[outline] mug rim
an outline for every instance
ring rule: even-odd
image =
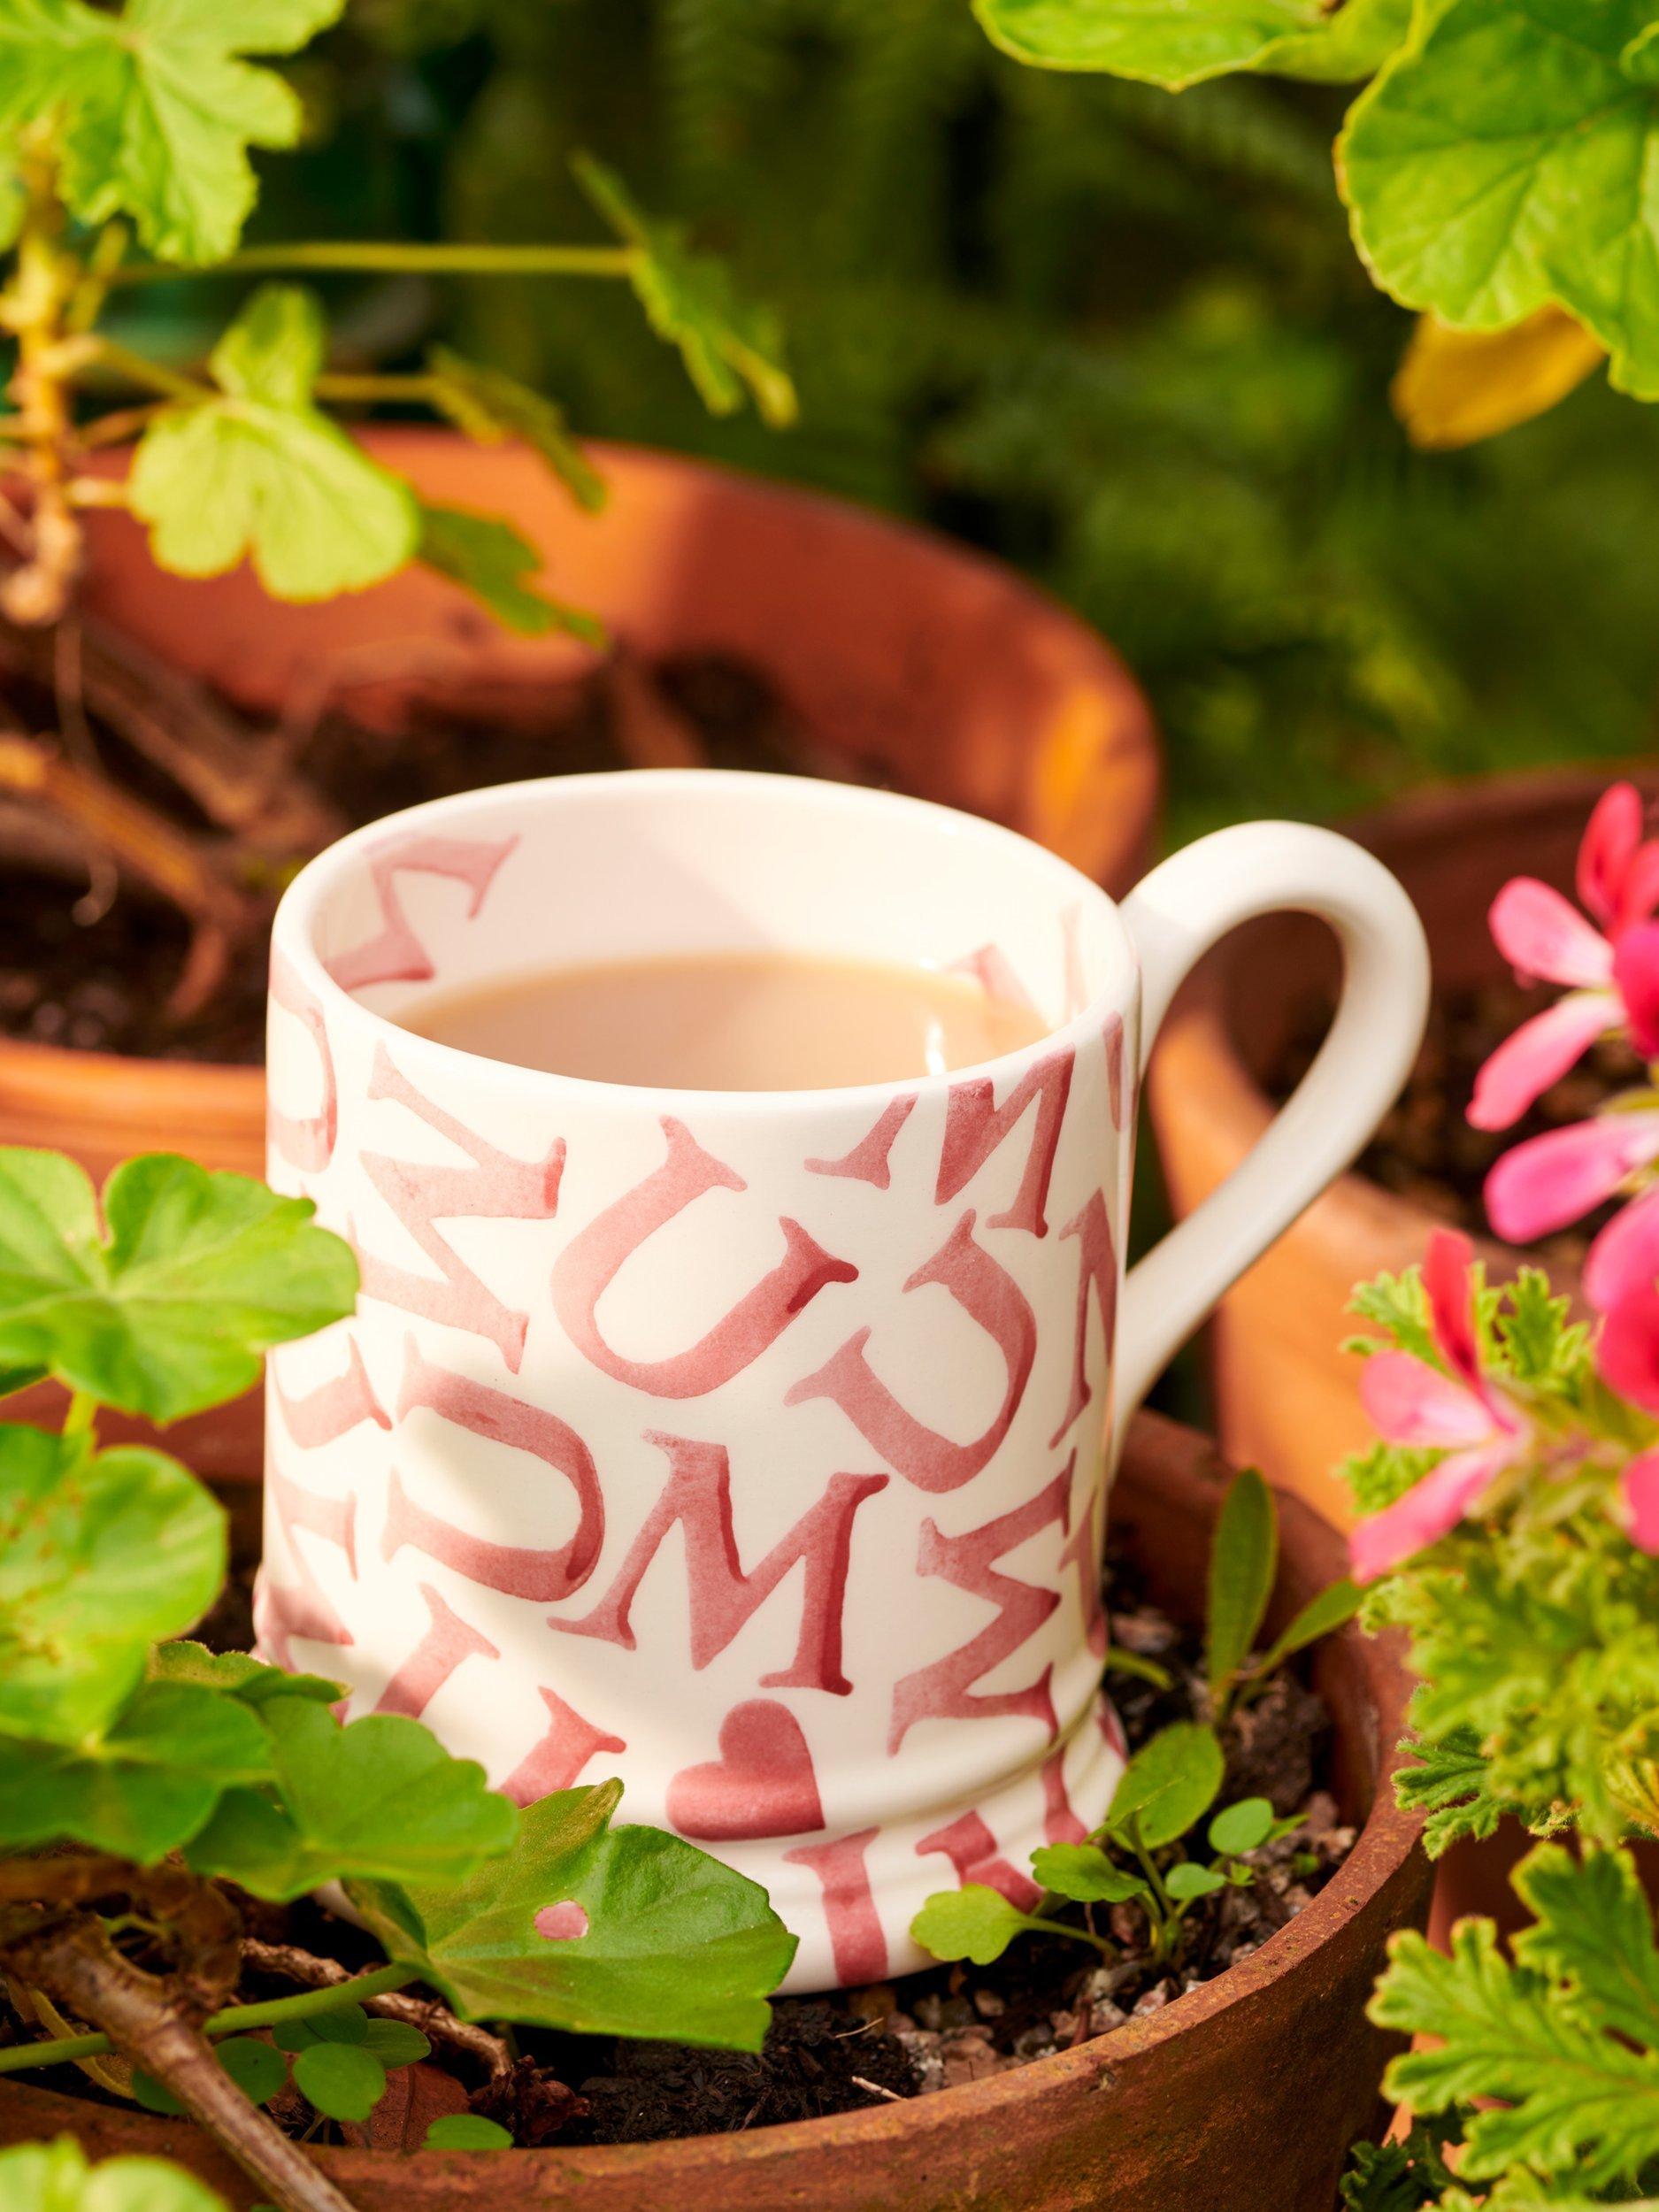
[[[987,818],[918,795],[820,778],[795,778],[754,770],[692,767],[604,770],[521,780],[428,799],[350,830],[308,860],[286,888],[273,919],[271,944],[326,1012],[365,1022],[383,1043],[395,1043],[402,1064],[431,1066],[435,1071],[488,1069],[506,1089],[534,1095],[557,1095],[567,1090],[675,1111],[776,1116],[873,1104],[971,1079],[995,1081],[1058,1049],[1078,1048],[1091,1041],[1112,1013],[1126,1018],[1140,999],[1140,962],[1117,900],[1078,868],[1033,839]],[[1094,906],[1107,923],[1121,966],[1078,1013],[1013,1051],[955,1068],[860,1084],[798,1087],[724,1089],[613,1082],[525,1066],[434,1040],[365,1005],[331,976],[316,949],[313,932],[319,905],[350,864],[388,836],[426,820],[455,821],[503,802],[545,803],[602,785],[661,793],[664,790],[758,789],[786,806],[803,803],[809,792],[851,814],[864,810],[909,814],[915,821],[1005,849],[1033,854]]]

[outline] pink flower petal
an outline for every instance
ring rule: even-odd
[[[1614,1194],[1628,1175],[1659,1156],[1659,1111],[1609,1114],[1549,1133],[1514,1147],[1493,1166],[1484,1187],[1488,1217],[1495,1234],[1512,1243],[1524,1244],[1573,1222]]]
[[[1475,1128],[1497,1131],[1509,1126],[1579,1058],[1595,1039],[1617,1024],[1620,1006],[1611,993],[1574,991],[1548,1010],[1526,1021],[1490,1056],[1479,1072],[1466,1118]]]
[[[1651,917],[1659,906],[1659,842],[1649,841],[1642,845],[1632,863],[1622,888],[1613,926],[1620,930]]]
[[[1472,1287],[1469,1278],[1474,1250],[1468,1236],[1439,1228],[1430,1237],[1423,1267],[1423,1278],[1430,1311],[1431,1326],[1437,1344],[1451,1370],[1472,1387],[1479,1388],[1480,1380],[1478,1345],[1474,1327]]]
[[[1581,841],[1577,864],[1577,887],[1582,905],[1607,926],[1617,918],[1628,872],[1640,843],[1643,826],[1643,809],[1640,795],[1633,784],[1623,780],[1604,792],[1592,813]]]
[[[535,1914],[533,1924],[537,1933],[550,1942],[578,1939],[587,1935],[589,1929],[588,1916],[584,1908],[576,1901],[565,1900],[541,1909]]]
[[[1637,1548],[1649,1554],[1659,1554],[1659,1448],[1638,1455],[1627,1464],[1621,1482],[1630,1537]]]
[[[1418,1448],[1455,1448],[1481,1443],[1492,1437],[1494,1424],[1484,1402],[1465,1385],[1444,1375],[1409,1355],[1391,1352],[1374,1355],[1366,1361],[1359,1386],[1366,1414],[1379,1434],[1392,1443]]]
[[[1587,987],[1605,986],[1611,973],[1612,950],[1608,940],[1594,929],[1560,893],[1533,878],[1516,878],[1502,887],[1490,910],[1489,920],[1495,944],[1525,980],[1543,979],[1566,985]]]
[[[1623,1398],[1650,1411],[1659,1411],[1659,1292],[1650,1286],[1629,1292],[1614,1304],[1604,1318],[1596,1348],[1597,1363],[1604,1381]]]
[[[1517,1452],[1517,1440],[1505,1435],[1485,1446],[1449,1455],[1394,1504],[1362,1521],[1350,1535],[1350,1568],[1356,1582],[1367,1582],[1392,1570],[1451,1531],[1463,1517]]]
[[[1624,1006],[1632,1040],[1645,1059],[1659,1058],[1659,921],[1640,921],[1621,931],[1615,942],[1613,977]]]
[[[1596,1237],[1587,1256],[1583,1273],[1584,1293],[1590,1305],[1598,1312],[1608,1312],[1620,1299],[1634,1291],[1652,1289],[1659,1280],[1659,1191],[1650,1191],[1620,1211]]]

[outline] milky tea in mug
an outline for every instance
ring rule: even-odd
[[[995,995],[981,974],[764,950],[709,953],[534,971],[484,987],[424,1000],[402,1018],[403,1025],[429,1039],[484,1056],[591,1081],[706,1090],[795,1090],[871,1083],[953,1071],[1013,1052],[1045,1034],[1047,1025],[1022,995]]]
[[[1217,1297],[1368,1140],[1414,1056],[1427,995],[1422,934],[1404,895],[1375,861],[1327,832],[1274,823],[1226,830],[1164,864],[1121,907],[1055,856],[995,826],[891,794],[775,776],[664,772],[565,778],[448,797],[351,834],[300,872],[275,922],[270,1035],[270,1177],[353,1241],[363,1278],[355,1315],[271,1359],[265,1545],[255,1617],[265,1656],[347,1682],[351,1709],[417,1716],[518,1801],[618,1775],[626,1818],[672,1827],[761,1882],[800,1943],[789,1987],[873,1982],[922,1962],[910,1922],[931,1892],[968,1879],[1026,1893],[1031,1850],[1096,1824],[1122,1772],[1123,1738],[1102,1688],[1099,1563],[1109,1479],[1127,1418],[1161,1364]],[[1288,904],[1325,915],[1344,942],[1348,980],[1333,1038],[1240,1173],[1125,1276],[1124,1255],[1140,1070],[1163,1011],[1194,958],[1236,922]]]

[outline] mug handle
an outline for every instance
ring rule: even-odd
[[[1141,1074],[1176,992],[1199,957],[1237,925],[1277,910],[1307,910],[1332,925],[1344,952],[1344,984],[1333,1026],[1307,1074],[1240,1166],[1127,1272],[1118,1338],[1118,1433],[1172,1355],[1236,1280],[1358,1155],[1403,1087],[1422,1039],[1429,1004],[1430,964],[1423,924],[1394,876],[1364,849],[1331,831],[1297,823],[1267,822],[1226,827],[1179,851],[1150,872],[1120,907],[1141,968]]]

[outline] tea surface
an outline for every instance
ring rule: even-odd
[[[427,1038],[485,1057],[596,1081],[689,1089],[789,1090],[834,1087],[951,1071],[1016,1051],[1046,1034],[1048,1025],[1030,1005],[992,998],[977,978],[905,965],[766,950],[683,955],[529,972],[424,1001],[403,1017],[403,1025]]]

